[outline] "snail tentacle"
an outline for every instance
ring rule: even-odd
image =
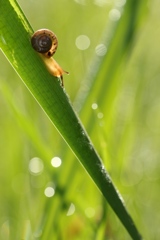
[[[38,30],[32,35],[31,40],[31,44],[34,50],[38,52],[43,60],[48,70],[53,76],[60,77],[62,86],[64,86],[63,83],[63,75],[64,73],[69,74],[69,73],[63,70],[59,65],[52,57],[55,53],[57,49],[58,45],[58,40],[55,34],[51,31],[47,29],[41,29],[39,30]]]

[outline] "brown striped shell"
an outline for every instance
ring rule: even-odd
[[[54,55],[57,49],[58,45],[58,41],[56,35],[51,31],[47,29],[41,29],[39,30],[38,30],[32,35],[31,40],[32,48],[33,46],[34,50],[44,55],[48,58],[49,58]]]
[[[63,75],[64,73],[69,74],[68,72],[63,70],[59,65],[52,57],[55,53],[57,49],[58,45],[58,40],[55,34],[51,31],[47,29],[41,29],[39,30],[38,30],[32,35],[31,40],[31,44],[35,51],[37,51],[44,62],[45,65],[50,74],[59,78],[60,78],[62,87],[64,86],[63,79]]]

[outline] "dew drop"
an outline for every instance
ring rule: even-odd
[[[97,103],[93,103],[91,107],[92,107],[93,110],[96,110],[98,108],[98,104]]]
[[[62,163],[62,160],[58,157],[53,157],[51,160],[51,165],[56,168],[60,167]]]
[[[37,238],[36,239],[41,237],[42,233],[42,232],[41,228],[40,230],[35,231],[33,235],[35,237],[33,238]]]
[[[95,51],[98,56],[104,56],[106,54],[107,50],[106,46],[104,44],[100,44],[96,46]]]
[[[94,4],[100,7],[103,7],[108,4],[112,4],[111,3],[112,0],[94,0]]]
[[[29,170],[32,175],[37,175],[41,174],[44,168],[44,167],[43,163],[41,159],[37,157],[33,158],[32,158],[29,163]]]
[[[117,0],[115,4],[117,7],[123,7],[125,5],[126,1],[127,0]]]
[[[67,213],[67,216],[73,215],[75,211],[75,205],[72,203],[71,203]]]
[[[45,196],[49,198],[53,196],[55,193],[55,191],[53,187],[46,187],[45,191],[44,192]]]
[[[98,118],[101,119],[103,118],[103,113],[99,112],[97,115]]]
[[[85,50],[89,48],[90,44],[90,40],[88,36],[84,35],[79,35],[76,39],[75,43],[78,49],[83,50]]]
[[[121,15],[120,11],[117,9],[113,9],[109,12],[109,16],[110,20],[114,21],[118,21],[120,19]]]

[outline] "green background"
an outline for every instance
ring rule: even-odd
[[[123,196],[127,207],[140,231],[145,239],[159,239],[159,212],[160,208],[159,203],[160,198],[159,194],[160,168],[159,159],[160,139],[160,116],[159,86],[160,70],[160,51],[159,44],[160,28],[159,1],[144,1],[137,11],[140,17],[137,22],[138,27],[134,33],[132,44],[128,46],[127,40],[122,50],[119,34],[115,35],[117,22],[110,19],[111,9],[121,9],[124,1],[91,1],[87,0],[67,1],[30,1],[18,0],[20,5],[34,30],[42,28],[48,28],[55,32],[58,38],[59,46],[55,56],[56,61],[66,70],[70,72],[70,76],[64,75],[65,88],[74,106],[114,182]],[[127,233],[113,212],[108,206],[95,186],[44,113],[23,84],[0,51],[0,60],[1,64],[0,71],[0,130],[1,136],[0,141],[1,165],[0,178],[1,182],[0,195],[0,216],[1,239],[18,239],[22,236],[26,239],[39,239],[44,225],[46,234],[57,239],[130,239]],[[117,52],[112,53],[109,59],[110,63],[107,70],[105,63],[100,67],[101,57],[96,55],[95,48],[100,44],[105,44],[108,52],[113,42]],[[78,35],[87,35],[90,40],[90,47],[82,51],[77,48],[75,42]],[[40,158],[44,169],[37,174],[29,171],[30,160],[35,157]],[[51,198],[46,198],[44,191],[47,186],[54,186],[57,194]],[[52,168],[50,161],[55,156],[62,158],[62,165],[58,168]],[[96,65],[100,70],[95,84],[91,85],[91,77],[96,71]],[[67,214],[73,203],[76,211],[68,217]],[[101,77],[106,70],[109,74],[102,85]],[[97,109],[92,109],[93,103],[97,103]],[[54,225],[54,233],[49,229]],[[87,208],[92,213],[87,215]]]

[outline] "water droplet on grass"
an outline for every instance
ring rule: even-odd
[[[51,160],[51,165],[56,168],[60,167],[62,163],[62,160],[58,157],[53,157]]]
[[[88,36],[84,35],[79,35],[76,39],[75,43],[78,49],[83,50],[87,50],[85,49],[89,48],[90,44],[90,40]]]
[[[67,213],[67,216],[73,215],[75,211],[75,205],[72,203],[71,203]]]
[[[37,157],[33,158],[32,158],[29,163],[29,169],[30,173],[34,175],[38,175],[42,173],[44,168],[44,167],[43,163],[41,159]]]

